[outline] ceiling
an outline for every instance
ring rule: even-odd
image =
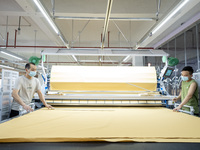
[[[104,49],[111,48],[133,49],[137,46],[142,47],[151,47],[156,48],[155,45],[161,44],[167,40],[163,40],[168,35],[179,28],[190,19],[199,13],[200,13],[200,0],[190,0],[186,6],[178,12],[157,32],[150,37],[149,34],[156,25],[163,21],[163,19],[183,0],[113,0],[108,28],[104,45]],[[27,59],[32,56],[36,56],[40,57],[41,50],[58,49],[65,46],[60,38],[56,34],[45,19],[32,0],[0,0],[0,47],[5,47],[7,41],[7,49],[5,50],[11,51]],[[108,0],[40,0],[43,5],[49,12],[54,21],[71,48],[101,48],[102,38],[105,19],[107,7]],[[124,56],[103,57],[101,63],[99,63],[99,56],[76,56],[78,62],[71,56],[47,56],[48,65],[56,64],[85,65],[118,65],[122,63]],[[147,18],[152,20],[133,20],[133,18]],[[130,60],[124,63],[129,65],[133,62]],[[20,31],[18,30],[20,17],[21,15],[20,27]],[[10,66],[12,66],[12,60],[10,60]],[[14,47],[15,41],[16,39],[16,47]],[[6,59],[1,56],[1,60]],[[55,2],[54,6],[51,2]],[[8,36],[8,41],[6,40]]]

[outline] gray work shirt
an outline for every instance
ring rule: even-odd
[[[41,90],[41,86],[39,80],[37,78],[33,77],[30,79],[28,79],[28,78],[24,76],[21,76],[17,79],[16,80],[14,89],[17,90],[19,90],[18,94],[21,99],[26,105],[30,104],[35,93],[36,92],[39,90]],[[13,101],[11,109],[14,110],[19,111],[19,108],[20,104],[14,100]]]

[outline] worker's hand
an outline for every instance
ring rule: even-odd
[[[32,112],[33,110],[30,106],[26,105],[23,105],[23,108],[28,112]]]
[[[176,97],[177,98],[173,98],[172,101],[175,102],[179,99]]]
[[[173,109],[174,112],[176,112],[180,110],[181,108],[180,104],[179,106]]]
[[[47,107],[49,109],[54,109],[54,107],[50,106],[52,105],[46,104],[45,107]]]

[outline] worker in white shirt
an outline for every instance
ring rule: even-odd
[[[53,107],[52,106],[47,104],[45,100],[44,96],[41,91],[41,87],[40,83],[38,79],[34,77],[36,74],[36,70],[37,68],[35,64],[33,63],[28,63],[25,65],[25,69],[26,73],[24,76],[20,76],[16,81],[15,86],[12,93],[14,100],[12,104],[11,110],[10,117],[13,117],[19,115],[19,111],[20,105],[28,112],[30,112],[34,110],[28,105],[30,104],[35,93],[36,92],[37,92],[40,99],[44,105],[46,107],[49,109],[53,109]]]

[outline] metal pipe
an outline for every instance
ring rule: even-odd
[[[37,30],[34,30],[35,34],[34,47],[35,57],[36,55],[36,40],[37,34]]]
[[[15,26],[19,27],[20,26],[19,25],[10,24],[11,25],[7,25],[10,26],[17,27]],[[26,27],[31,27],[31,25],[20,25],[21,26]],[[0,26],[6,26],[6,24],[0,24]]]
[[[25,48],[59,48],[57,49],[62,48],[66,48],[66,46],[31,46],[17,45],[16,48],[18,47]],[[103,47],[106,48],[117,48],[124,49],[122,48],[127,49],[132,49],[132,47]],[[73,48],[84,48],[82,49],[87,48],[101,48],[99,47],[70,47]],[[137,49],[155,49],[152,47],[140,47]],[[9,45],[6,47],[14,47],[14,45]],[[0,47],[4,47],[4,45],[0,45]]]
[[[160,12],[161,0],[157,0],[157,6],[156,19],[158,22],[158,16]]]
[[[177,68],[175,64],[175,95],[177,95],[177,85],[176,87],[177,81],[177,77],[176,79],[177,75],[177,70],[176,72]],[[175,36],[175,43],[174,41],[175,46],[174,44],[175,50],[175,58],[177,58],[176,52],[177,50],[177,41]]]
[[[21,27],[20,29],[21,23],[21,16],[19,16],[19,22],[18,31],[19,35],[20,33]]]
[[[196,24],[196,40],[197,54],[197,59],[198,71],[200,69],[199,60],[199,37],[198,24]]]
[[[28,46],[20,45],[16,45],[16,49],[17,47],[21,47],[24,48],[22,47],[27,48],[66,48],[66,46],[30,46],[26,45]],[[132,49],[132,47],[123,47],[117,46],[119,47],[103,47],[106,48],[117,48],[124,49],[122,48],[127,49]],[[152,47],[138,47],[138,49],[155,49]],[[87,48],[101,48],[99,47],[70,47],[73,48],[84,48],[82,49]],[[7,47],[15,47],[15,45],[7,45]],[[0,45],[0,47],[4,47],[4,45]]]
[[[90,21],[89,19],[87,22],[79,33],[80,33],[75,39],[73,42],[74,44],[79,37],[80,37],[80,35],[84,30]]]
[[[59,48],[57,49],[62,48],[66,48],[66,46],[31,46],[17,45],[16,48],[20,47],[23,48]],[[133,47],[103,47],[106,48],[117,48],[124,49],[122,48],[126,49],[130,49]],[[73,48],[101,48],[99,47],[70,47]],[[141,49],[154,49],[152,48],[147,48],[149,47],[145,48],[144,47],[142,48],[138,48]],[[14,45],[9,45],[6,47],[14,47]],[[4,47],[6,45],[0,45],[0,47]]]
[[[78,37],[79,39],[79,47],[80,45],[80,36],[81,32],[79,30],[78,34],[79,33]]]
[[[6,48],[8,44],[8,17],[7,15],[6,24],[6,33],[5,33],[7,38],[5,42]]]
[[[119,27],[115,22],[114,20],[113,22],[119,31],[122,35],[129,45],[131,45],[129,41],[125,36]]]
[[[98,61],[93,61],[95,62],[83,62],[86,63],[96,63],[100,65],[102,64],[115,64],[119,64],[119,62],[106,62],[100,61],[102,62]],[[67,64],[72,63],[77,64],[77,62],[43,62],[44,64],[49,63],[49,64],[56,63],[63,63]],[[124,64],[129,64],[129,65],[133,63],[123,62],[121,63]],[[82,62],[81,62],[79,63],[84,63]],[[101,64],[100,64],[100,63],[101,63]]]
[[[108,28],[109,20],[111,12],[111,11],[113,0],[108,0],[107,7],[106,15],[104,25],[103,33],[103,37],[101,47],[102,50],[104,47],[104,46],[106,35]]]
[[[74,40],[73,42],[73,37],[74,25],[74,20],[72,20],[72,37],[71,46],[73,46]]]
[[[51,0],[52,6],[52,11],[54,17],[55,14],[55,0]]]
[[[13,63],[15,63],[18,65],[23,66],[25,66],[21,63],[26,63],[26,61],[18,63],[16,62],[20,62],[18,61],[12,61],[4,60],[3,59],[4,63],[9,63],[7,62]],[[46,62],[48,61],[42,63],[46,64],[51,63],[49,64],[54,63],[78,63],[73,61],[74,62]],[[117,64],[120,62],[115,62],[105,61],[107,62],[102,61],[102,63],[107,64]],[[91,61],[89,62],[85,62],[83,63],[99,63],[99,61]],[[130,64],[132,63],[125,62],[122,64]],[[0,60],[1,63],[3,61],[1,60]],[[80,62],[82,63],[84,62],[82,61]]]
[[[187,66],[187,59],[186,46],[186,30],[184,33],[184,47],[185,59],[185,66]]]
[[[108,48],[109,46],[109,40],[110,36],[109,38],[110,31],[108,31]]]
[[[16,48],[16,44],[17,34],[17,30],[15,30],[15,37],[14,44],[14,48]]]
[[[130,42],[130,47],[131,47],[132,35],[131,37],[132,33],[132,22],[130,20],[130,40],[129,44]]]
[[[7,36],[6,45],[6,49],[8,46],[8,42],[9,32],[7,32]],[[14,46],[13,45],[13,47],[14,47]]]
[[[102,42],[102,32],[101,34],[101,44]]]
[[[121,33],[119,31],[118,35],[119,47],[121,46],[120,41],[120,35]]]
[[[155,49],[152,47],[139,47],[136,49]]]

